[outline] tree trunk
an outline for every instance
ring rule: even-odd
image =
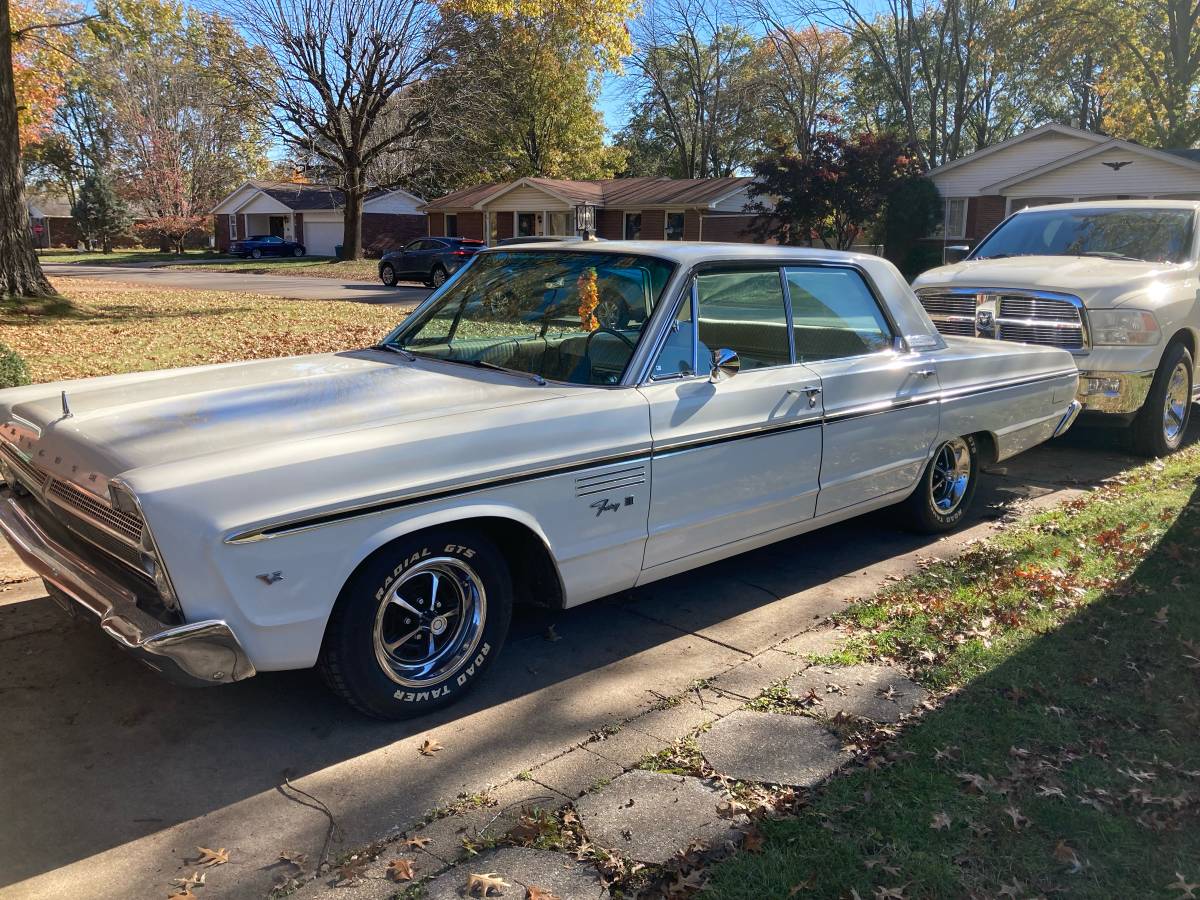
[[[345,191],[344,228],[342,259],[354,260],[363,258],[362,237],[362,215],[365,190],[361,175],[352,175],[348,179]]]
[[[9,14],[9,0],[0,0],[0,297],[30,298],[52,296],[56,293],[44,275],[34,249],[27,207],[24,196],[12,62],[12,26]]]

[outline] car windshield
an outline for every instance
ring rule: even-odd
[[[393,333],[385,343],[419,355],[479,366],[498,367],[548,379],[579,384],[618,384],[649,317],[659,300],[674,268],[668,261],[637,255],[521,250],[482,253],[450,283],[432,306]]]
[[[1114,209],[1058,209],[1023,213],[1013,216],[984,241],[971,256],[972,260],[1028,255],[1087,256],[1112,259],[1178,263],[1188,259],[1192,237],[1193,211],[1186,209]]]

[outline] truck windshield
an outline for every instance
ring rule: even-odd
[[[1189,256],[1193,230],[1193,211],[1185,209],[1059,209],[1022,213],[1012,217],[986,239],[971,255],[971,260],[1030,255],[1057,256],[1092,256],[1101,258],[1173,263],[1184,262]]]
[[[547,379],[582,384],[618,384],[648,319],[674,270],[674,264],[656,258],[625,254],[515,250],[501,250],[481,254],[450,284],[432,306],[390,335],[385,344],[411,353],[481,367],[498,367]]]

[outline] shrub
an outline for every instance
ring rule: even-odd
[[[4,345],[0,343],[0,388],[14,387],[31,383],[30,374],[23,358],[17,353]]]

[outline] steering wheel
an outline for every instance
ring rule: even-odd
[[[630,348],[631,354],[635,347],[635,343],[627,336],[605,325],[601,325],[591,332],[585,340],[582,357],[577,371],[581,370],[585,362],[587,377],[590,381],[591,372],[593,367],[590,357],[592,342],[595,336],[602,332],[610,334],[618,338]]]

